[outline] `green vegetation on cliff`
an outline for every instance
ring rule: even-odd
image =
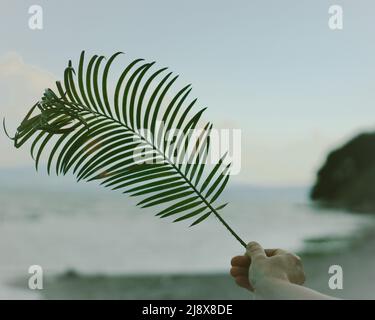
[[[311,199],[320,201],[324,204],[342,207],[353,211],[366,212],[375,212],[375,133],[364,133],[354,138],[343,146],[331,152],[328,156],[325,163],[318,172],[316,183],[312,189],[311,194]]]

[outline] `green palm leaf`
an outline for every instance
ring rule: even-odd
[[[20,148],[28,141],[32,141],[30,150],[37,169],[43,154],[47,154],[47,170],[49,174],[54,165],[56,174],[74,173],[78,180],[99,180],[102,185],[143,199],[137,204],[143,208],[157,206],[163,206],[156,215],[162,218],[174,216],[174,222],[194,219],[191,225],[199,224],[213,213],[244,247],[245,244],[223,219],[218,212],[227,205],[218,203],[220,196],[228,182],[230,166],[224,164],[225,154],[211,170],[207,169],[206,163],[210,146],[210,133],[213,125],[207,122],[198,138],[193,138],[188,133],[196,128],[205,109],[193,113],[192,109],[196,101],[187,102],[191,89],[189,84],[172,96],[171,88],[178,77],[166,72],[166,67],[150,72],[155,63],[147,63],[140,59],[132,61],[121,73],[113,91],[113,100],[110,99],[108,84],[111,66],[120,52],[114,54],[106,61],[105,57],[93,55],[85,67],[85,55],[83,51],[80,56],[77,74],[70,60],[64,72],[64,80],[56,83],[57,90],[47,89],[38,103],[33,106],[19,126],[13,140],[16,148]]]

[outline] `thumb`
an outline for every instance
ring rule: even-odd
[[[265,252],[261,245],[259,243],[255,242],[249,242],[246,249],[246,254],[253,260],[260,258],[265,258],[266,256]]]

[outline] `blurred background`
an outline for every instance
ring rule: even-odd
[[[123,66],[134,58],[144,58],[181,75],[178,81],[180,86],[191,83],[199,105],[208,108],[205,115],[218,128],[233,128],[242,130],[241,170],[231,181],[223,197],[231,203],[222,213],[232,227],[247,241],[256,240],[266,247],[280,247],[297,252],[303,257],[307,275],[307,285],[326,293],[347,298],[375,298],[375,258],[372,253],[375,242],[375,107],[375,44],[373,40],[375,4],[370,0],[350,1],[302,0],[171,1],[108,1],[94,4],[90,1],[38,2],[43,10],[43,30],[29,29],[29,9],[35,1],[1,1],[0,35],[3,40],[0,49],[0,116],[6,118],[7,129],[12,134],[30,107],[39,99],[45,88],[54,86],[54,82],[61,79],[69,58],[77,65],[80,51],[109,56],[118,50],[126,53],[118,67]],[[213,217],[192,229],[185,223],[175,224],[155,218],[153,209],[141,210],[135,207],[135,201],[121,194],[100,188],[93,183],[76,183],[74,177],[47,177],[43,165],[37,174],[27,148],[15,149],[4,133],[0,135],[0,298],[52,299],[65,298],[111,298],[115,299],[154,298],[167,299],[234,298],[249,299],[252,295],[235,286],[229,274],[231,256],[243,253],[243,249]],[[28,267],[35,264],[42,266],[45,278],[43,290],[28,290]],[[342,265],[344,272],[344,289],[333,291],[328,287],[328,267],[335,264]],[[342,6],[344,14],[344,29],[330,30],[328,8],[334,4]]]

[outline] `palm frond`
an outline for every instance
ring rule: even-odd
[[[78,180],[99,180],[102,185],[142,199],[137,205],[143,207],[163,206],[156,215],[162,218],[173,217],[175,222],[193,219],[191,226],[198,224],[214,214],[244,247],[245,244],[218,213],[227,205],[218,202],[220,196],[228,182],[230,166],[225,164],[225,154],[212,169],[208,170],[206,164],[210,147],[210,133],[213,125],[207,122],[198,138],[194,138],[188,133],[197,128],[204,110],[192,111],[196,101],[187,102],[192,87],[188,84],[172,96],[171,89],[179,76],[173,76],[165,67],[151,72],[154,62],[148,63],[141,59],[133,60],[121,73],[114,88],[111,100],[109,95],[108,78],[112,64],[121,53],[116,53],[106,60],[104,56],[93,55],[85,66],[85,55],[83,51],[80,56],[77,73],[70,60],[64,72],[63,82],[56,82],[56,90],[47,89],[39,102],[33,106],[19,126],[13,139],[16,149],[21,147],[28,141],[32,141],[30,150],[37,170],[43,154],[47,155],[46,161],[48,174],[54,168],[56,174],[74,173]]]

